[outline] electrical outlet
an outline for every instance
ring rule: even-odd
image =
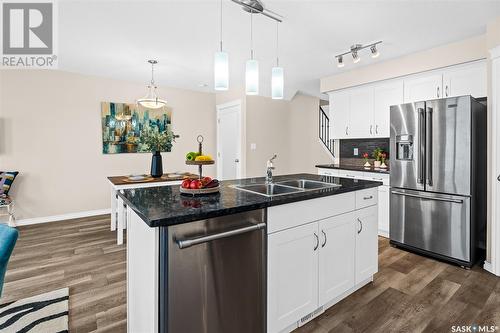
[[[359,149],[358,148],[354,148],[353,150],[353,154],[354,156],[358,156],[359,154]]]
[[[257,148],[257,147],[256,143],[251,143],[250,148],[252,150],[256,150]]]

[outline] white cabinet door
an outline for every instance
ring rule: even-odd
[[[353,212],[319,221],[319,233],[321,241],[319,256],[319,306],[323,305],[339,296],[354,286],[355,273],[354,269],[355,255],[355,213]]]
[[[429,100],[443,97],[442,80],[442,72],[432,72],[430,73],[425,73],[420,75],[408,77],[409,78],[404,79],[404,101],[405,103]]]
[[[366,138],[372,136],[374,133],[373,118],[373,86],[364,86],[358,88],[350,89],[350,114],[349,125],[347,133],[349,138]]]
[[[314,222],[268,235],[268,332],[278,332],[289,326],[305,315],[317,309],[318,305],[318,258],[319,246],[318,223]]]
[[[486,63],[483,61],[473,63],[461,66],[456,66],[445,71],[443,77],[444,93],[444,97],[452,97],[466,95],[470,95],[477,98],[487,96],[487,70]]]
[[[334,139],[338,139],[347,138],[349,129],[350,110],[350,106],[349,91],[341,91],[337,92],[330,93],[329,107],[330,113],[330,137]]]
[[[378,211],[377,206],[372,206],[360,210],[356,212],[356,255],[355,282],[357,284],[369,278],[378,271],[378,240],[377,236],[378,232],[378,225],[377,221],[378,215]]]
[[[389,191],[391,187],[384,185],[378,187],[378,235],[385,237],[389,237],[389,227],[390,207],[389,203],[390,197],[390,193]]]
[[[386,83],[378,84],[374,87],[374,128],[373,133],[375,137],[390,137],[390,105],[398,105],[404,103],[404,86],[402,80],[397,80]]]

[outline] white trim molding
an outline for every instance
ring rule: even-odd
[[[500,140],[500,54],[500,45],[490,50],[490,54],[492,63],[491,70],[491,90],[492,94],[491,127],[492,132],[491,139],[491,198],[490,202],[491,206],[490,243],[490,255],[489,262],[485,262],[484,268],[494,274],[500,277],[500,210],[498,204],[500,201],[499,185],[497,177],[500,173],[500,155],[498,152]]]
[[[110,214],[112,210],[108,209],[104,209],[87,211],[77,212],[58,215],[49,216],[41,217],[31,218],[16,220],[16,227],[21,226],[37,224],[53,222],[80,218]]]

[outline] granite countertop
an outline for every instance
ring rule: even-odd
[[[390,174],[390,170],[387,168],[388,169],[373,168],[375,167],[366,168],[363,166],[354,165],[338,164],[325,164],[321,165],[317,165],[314,167],[321,168],[337,169],[344,170],[359,171],[364,172],[381,173],[386,174]]]
[[[294,174],[274,177],[274,182],[297,179],[306,179],[341,184],[341,187],[330,188],[269,197],[240,190],[233,188],[232,185],[261,183],[265,181],[264,177],[224,181],[220,181],[220,193],[216,194],[195,197],[182,195],[179,190],[179,185],[143,188],[128,189],[119,194],[127,205],[133,209],[150,227],[157,227],[174,225],[199,220],[253,210],[278,205],[349,192],[380,186],[381,182],[368,181],[309,174]]]

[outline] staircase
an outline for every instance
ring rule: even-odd
[[[319,106],[319,138],[322,143],[328,152],[335,158],[334,151],[334,139],[330,139],[330,120],[327,114],[327,110],[328,106]]]

